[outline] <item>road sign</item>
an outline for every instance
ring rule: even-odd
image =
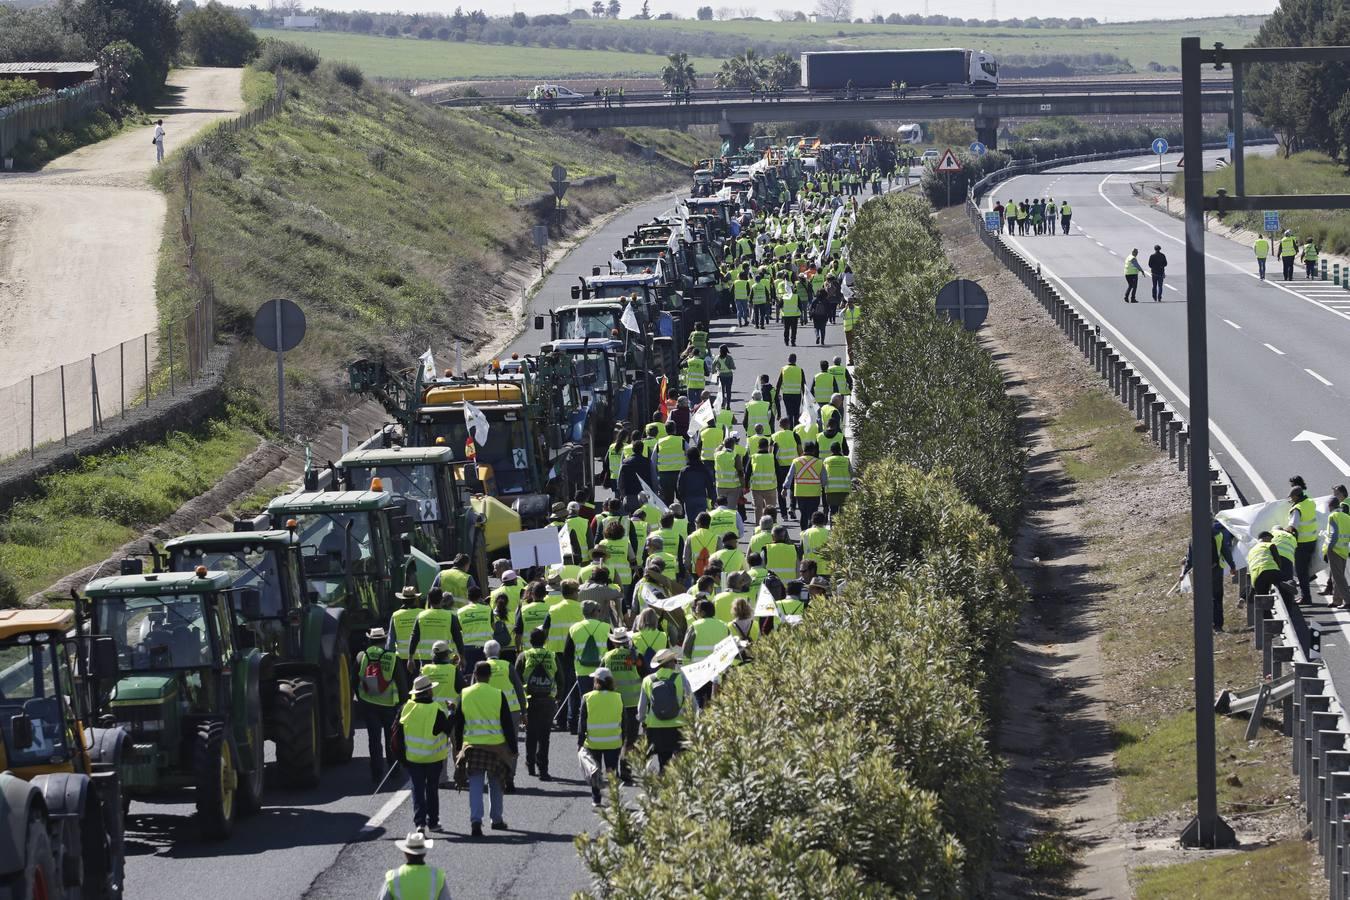
[[[1156,138],[1152,141],[1151,148],[1153,153],[1157,155],[1163,155],[1167,153],[1169,148],[1169,145],[1167,140],[1163,138]]]
[[[537,248],[542,249],[548,244],[549,231],[548,226],[543,224],[537,224],[532,227],[532,239],[534,244]]]
[[[986,319],[989,303],[987,294],[976,282],[965,279],[956,279],[947,283],[939,292],[936,299],[936,310],[938,314],[960,323],[965,330],[972,331],[977,330]]]
[[[1235,144],[1235,133],[1231,131],[1227,133],[1227,148],[1230,153],[1234,152]]]
[[[1270,232],[1276,232],[1280,230],[1280,215],[1278,211],[1264,211],[1264,230]]]
[[[298,346],[306,332],[306,321],[303,311],[294,303],[286,299],[274,299],[261,305],[255,314],[254,323],[254,335],[264,347],[275,352],[277,361],[278,429],[280,434],[285,435],[284,414],[284,353]]]
[[[952,173],[961,171],[962,167],[960,162],[955,156],[952,150],[949,147],[940,158],[934,170],[943,173]]]
[[[971,153],[978,157],[986,154],[987,150],[986,145],[979,141],[971,143],[969,149]]]
[[[984,217],[986,230],[991,233],[998,233],[1001,228],[1001,222],[999,214],[993,211],[985,213]]]
[[[570,183],[566,180],[555,180],[550,182],[550,184],[555,195],[558,200],[562,199]]]
[[[552,168],[551,173],[551,177],[553,181],[566,181],[568,174],[566,168],[559,164],[555,164]]]

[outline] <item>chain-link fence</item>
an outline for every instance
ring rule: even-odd
[[[210,352],[218,340],[215,290],[199,264],[194,228],[194,182],[209,157],[209,141],[184,152],[178,173],[183,200],[180,228],[183,260],[193,305],[185,315],[162,323],[158,328],[85,357],[0,387],[0,460],[25,454],[33,456],[41,446],[56,442],[68,445],[72,437],[87,430],[116,429],[117,422],[137,407],[169,402],[182,389],[203,377]],[[260,123],[280,112],[284,97],[282,79],[278,76],[277,95],[262,106],[217,127],[233,133]]]

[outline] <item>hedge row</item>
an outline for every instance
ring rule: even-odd
[[[957,400],[958,384],[983,386],[989,365],[966,352],[978,349],[964,333],[922,379],[907,380],[917,364],[892,357],[902,346],[881,341],[881,332],[941,334],[950,328],[931,329],[931,285],[946,272],[927,206],[887,199],[868,203],[854,233],[854,268],[862,282],[867,325],[858,373],[874,400],[853,414],[864,429],[864,466],[852,498],[837,522],[830,550],[843,585],[834,598],[812,606],[804,623],[756,643],[755,662],[736,671],[687,736],[691,747],[660,776],[647,779],[633,809],[613,802],[603,813],[607,828],[576,840],[599,897],[967,897],[983,893],[993,852],[999,767],[987,744],[986,686],[999,665],[1023,593],[1011,569],[1007,537],[966,497],[949,470],[921,471],[899,446],[880,441],[872,427],[919,401],[949,441],[964,445],[968,406],[962,401],[937,417],[937,407]],[[1016,520],[1014,491],[993,495],[1008,524]],[[984,397],[986,419],[1004,419],[1011,407]],[[994,439],[1013,442],[999,458],[1020,459],[1010,425]]]

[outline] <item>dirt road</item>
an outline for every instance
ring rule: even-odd
[[[28,376],[82,360],[86,386],[89,357],[156,327],[155,273],[166,209],[164,197],[147,183],[155,162],[151,128],[138,128],[59,158],[37,173],[0,175],[0,459],[21,448],[7,446],[12,439],[27,448]],[[167,150],[171,151],[212,121],[241,110],[241,70],[196,68],[175,71],[168,80],[172,100],[153,115],[164,120]],[[90,406],[87,387],[68,424],[72,431],[87,424]],[[55,435],[38,430],[38,441],[61,437],[58,417]],[[131,360],[139,363],[143,354],[139,340]],[[140,387],[139,382],[127,386],[128,396]],[[39,420],[46,405],[39,396]]]

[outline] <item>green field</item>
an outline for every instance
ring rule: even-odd
[[[369,76],[405,79],[454,79],[632,74],[657,75],[667,61],[662,55],[611,51],[584,50],[463,43],[369,36],[335,32],[300,32],[258,29],[259,37],[273,37],[306,45],[317,51],[325,59],[355,63]],[[699,58],[692,61],[700,71],[713,71],[721,64],[718,60]]]

